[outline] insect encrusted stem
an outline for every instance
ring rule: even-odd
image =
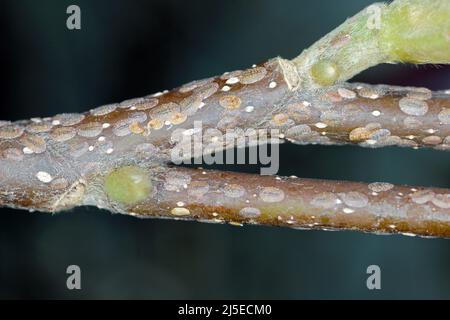
[[[372,65],[389,61],[432,62],[449,62],[449,2],[440,0],[421,2],[414,0],[398,0],[389,5],[376,4],[352,18],[292,61],[276,58],[252,67],[189,83],[172,90],[95,108],[83,114],[65,113],[50,117],[13,122],[0,121],[0,205],[34,211],[57,212],[83,205],[90,205],[116,212],[143,217],[158,217],[238,224],[244,223],[314,229],[348,229],[380,233],[402,233],[446,237],[450,236],[450,189],[395,186],[387,182],[364,183],[273,177],[171,167],[175,154],[182,159],[191,159],[196,153],[196,137],[201,136],[200,157],[235,148],[228,138],[243,140],[247,146],[253,143],[251,139],[261,131],[269,132],[273,142],[288,141],[300,144],[351,144],[363,147],[426,147],[442,150],[450,150],[450,90],[433,92],[429,89],[380,85],[352,84],[341,82]],[[379,12],[383,28],[368,28],[367,21]],[[421,20],[412,36],[406,31],[418,16]],[[430,43],[430,52],[423,43]]]
[[[107,209],[140,217],[152,217],[193,220],[211,223],[230,223],[236,225],[246,224],[276,226],[305,229],[347,229],[379,233],[404,233],[425,236],[450,237],[450,206],[448,189],[399,186],[384,182],[363,183],[269,176],[199,169],[179,168],[175,167],[156,170],[149,169],[148,174],[152,177],[153,189],[147,200],[135,204],[119,205],[115,204]]]

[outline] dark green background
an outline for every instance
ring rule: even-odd
[[[261,227],[239,227],[135,218],[111,214],[92,208],[80,208],[54,216],[2,208],[0,212],[0,298],[353,298],[450,298],[450,240],[413,238],[401,236],[379,236],[350,232],[298,231],[288,229]],[[274,56],[292,58],[318,38],[370,3],[366,0],[342,1],[215,0],[193,1],[29,0],[2,0],[0,12],[2,100],[0,119],[11,120],[69,112],[81,112],[98,105],[143,95],[180,85],[185,82],[248,66]],[[351,147],[333,147],[284,145],[281,149],[281,175],[363,181],[386,181],[397,183],[450,187],[450,152],[388,148],[373,150]],[[355,80],[364,82],[425,86],[435,89],[450,89],[450,71],[448,67],[379,66],[363,73]],[[82,291],[67,291],[65,268],[75,263],[82,268]],[[372,264],[380,265],[382,272],[382,291],[369,291],[366,287],[366,267]],[[82,12],[82,31],[66,30],[66,7],[71,4],[80,5]],[[256,167],[244,169],[256,172]]]

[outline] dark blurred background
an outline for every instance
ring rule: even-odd
[[[1,208],[0,213],[0,298],[259,298],[263,299],[322,298],[450,298],[450,240],[413,238],[402,236],[380,236],[349,232],[302,231],[279,228],[230,226],[136,218],[111,214],[94,208],[80,208],[54,216]],[[95,106],[168,89],[189,81],[245,67],[277,55],[291,59],[320,37],[369,4],[369,0],[336,1],[330,0],[301,1],[261,0],[196,1],[154,0],[150,1],[100,0],[2,0],[0,10],[2,102],[0,120],[15,120],[66,112],[82,112]],[[388,148],[373,150],[351,147],[330,147],[282,145],[280,175],[362,181],[388,181],[392,183],[450,187],[450,154],[445,152]],[[450,67],[390,65],[370,69],[353,80],[371,83],[424,86],[434,89],[450,89]],[[80,265],[82,272],[82,291],[66,290],[66,267],[72,264]],[[369,291],[366,287],[366,267],[372,264],[380,265],[382,273],[382,290]],[[66,27],[66,8],[73,3],[81,7],[82,31],[69,31]]]

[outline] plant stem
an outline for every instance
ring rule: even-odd
[[[326,86],[349,80],[354,76],[367,68],[383,63],[407,62],[416,64],[427,63],[450,63],[450,2],[446,0],[397,0],[388,5],[383,3],[373,4],[348,20],[304,51],[297,57],[293,61],[301,78],[301,88]]]
[[[0,205],[49,212],[56,212],[82,205],[90,205],[126,214],[149,217],[186,218],[210,222],[245,223],[310,228],[350,229],[380,233],[391,232],[411,233],[426,236],[450,237],[450,190],[446,189],[394,186],[388,183],[367,184],[348,182],[281,178],[170,167],[175,155],[181,161],[197,156],[211,156],[219,151],[234,148],[234,139],[242,139],[247,146],[256,142],[250,139],[265,130],[269,141],[286,140],[301,144],[353,144],[364,147],[430,147],[440,150],[450,150],[450,91],[433,92],[424,88],[416,88],[339,83],[371,65],[392,60],[404,60],[414,62],[449,62],[448,39],[450,6],[447,1],[436,0],[428,2],[398,0],[389,5],[375,5],[380,9],[384,29],[370,29],[365,25],[372,11],[368,8],[345,23],[292,61],[276,58],[242,71],[235,71],[211,78],[192,82],[174,90],[96,108],[84,114],[61,114],[53,117],[14,122],[0,122]],[[407,17],[422,17],[413,35],[406,31],[414,21]],[[433,53],[425,51],[428,39]],[[196,136],[203,143],[198,150]]]

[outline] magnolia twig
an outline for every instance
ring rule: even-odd
[[[318,41],[293,60],[300,75],[302,84],[310,87],[326,85],[330,85],[347,80],[369,67],[383,63],[407,62],[416,64],[429,63],[450,63],[450,42],[449,38],[450,26],[450,2],[446,0],[398,0],[389,4],[377,3],[366,8]]]
[[[151,176],[152,183],[150,187],[152,196],[136,204],[130,204],[124,212],[122,206],[112,206],[102,194],[98,194],[107,209],[141,217],[161,217],[165,218],[194,220],[213,223],[230,223],[235,225],[254,224],[277,226],[284,226],[301,229],[348,229],[379,233],[401,233],[412,235],[450,237],[449,193],[447,189],[398,186],[383,182],[362,183],[279,177],[198,169],[158,167],[138,173]],[[133,197],[131,192],[123,197],[129,199]],[[117,175],[122,175],[121,171],[115,171]],[[129,171],[130,167],[126,167],[123,171]],[[97,195],[94,203],[98,205]],[[103,183],[100,178],[99,184]]]
[[[428,89],[339,83],[361,69],[361,64],[327,84],[339,82],[330,86],[323,86],[312,70],[316,62],[323,64],[321,56],[314,53],[316,45],[310,49],[292,61],[276,58],[242,71],[229,72],[217,77],[192,82],[174,90],[96,108],[84,114],[61,114],[53,117],[14,122],[0,122],[0,205],[39,211],[56,212],[82,205],[91,205],[130,215],[192,219],[211,222],[247,223],[289,226],[299,228],[333,228],[378,232],[398,232],[428,236],[450,237],[450,190],[446,189],[394,186],[388,183],[367,184],[347,182],[271,177],[181,168],[169,166],[175,154],[186,160],[196,154],[196,137],[200,136],[207,147],[200,150],[200,155],[206,156],[234,146],[220,137],[243,138],[247,144],[252,144],[251,135],[267,129],[271,139],[287,140],[302,144],[356,144],[364,147],[401,146],[417,148],[425,146],[447,151],[450,147],[450,91],[432,92]],[[358,18],[346,23],[355,27],[363,28]],[[342,64],[339,55],[328,54],[327,61],[336,56],[335,65]],[[413,0],[416,9],[428,10],[433,7],[421,6]],[[395,10],[394,4],[407,3],[401,0],[382,10]],[[448,14],[450,6],[443,6],[444,13]],[[445,54],[435,57],[445,62]],[[402,39],[390,40],[401,43]]]

